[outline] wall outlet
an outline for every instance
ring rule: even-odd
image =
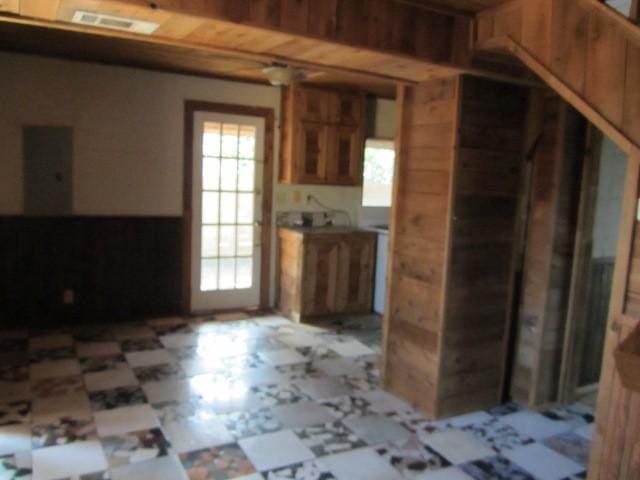
[[[66,305],[70,305],[74,303],[75,299],[75,294],[74,290],[70,289],[67,289],[63,291],[63,303]]]
[[[293,192],[293,203],[296,204],[300,204],[302,201],[302,197],[301,192],[296,190],[296,191]]]

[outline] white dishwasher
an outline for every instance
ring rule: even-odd
[[[376,228],[378,235],[376,261],[374,295],[374,303],[373,308],[376,313],[383,314],[385,306],[387,268],[388,246],[389,240],[388,231],[380,228]]]

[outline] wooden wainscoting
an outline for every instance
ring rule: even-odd
[[[0,316],[2,325],[54,325],[66,322],[103,320],[120,321],[147,316],[174,314],[181,311],[182,303],[181,292],[182,219],[178,217],[0,217]],[[73,304],[65,305],[63,301],[64,289],[73,289],[75,298]]]

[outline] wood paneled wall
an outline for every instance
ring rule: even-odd
[[[182,308],[181,287],[182,223],[180,218],[162,217],[1,217],[0,222],[0,314],[2,326],[27,324],[50,326],[59,325],[63,322],[106,320],[117,322],[139,317],[180,313]],[[64,289],[74,289],[76,302],[68,307],[63,304]]]
[[[510,316],[514,261],[514,247],[518,200],[521,190],[521,173],[528,107],[528,89],[465,75],[462,85],[457,162],[454,180],[454,206],[451,233],[451,250],[445,321],[443,326],[442,391],[439,399],[443,414],[452,414],[496,404],[500,401],[508,320]]]
[[[500,400],[506,326],[510,306],[516,210],[528,99],[528,90],[469,76],[460,76],[429,82],[413,87],[401,87],[398,104],[400,110],[397,171],[392,221],[389,296],[385,325],[385,364],[384,381],[387,388],[411,402],[433,417],[441,417],[493,405]]]
[[[640,29],[601,2],[594,0],[515,0],[499,7],[480,13],[477,22],[477,41],[479,47],[500,44],[520,58],[557,92],[624,149],[629,152],[631,147],[640,145],[640,94],[637,86],[640,82]]]
[[[387,306],[385,318],[385,339],[384,386],[431,416],[438,416],[438,388],[441,336],[444,313],[445,273],[448,262],[449,225],[451,214],[452,183],[456,154],[455,150],[461,76],[423,83],[414,87],[400,86],[397,98],[397,153],[393,208],[391,222]]]
[[[525,252],[522,301],[520,309],[516,363],[511,384],[512,397],[517,401],[529,405],[536,405],[557,400],[571,279],[585,140],[585,124],[582,118],[556,95],[550,93],[545,96],[541,131],[537,151],[533,159],[532,182],[528,231]]]

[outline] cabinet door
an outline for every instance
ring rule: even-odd
[[[328,126],[322,124],[309,122],[300,122],[298,130],[297,151],[295,160],[296,164],[296,179],[298,183],[325,183],[327,174],[327,154]]]
[[[330,122],[342,125],[356,126],[364,123],[364,96],[360,94],[342,93],[332,93],[330,100]]]
[[[302,316],[309,316],[330,314],[336,312],[336,295],[339,253],[340,245],[333,235],[308,237],[305,247],[305,253],[302,283]]]
[[[328,183],[342,185],[360,185],[362,181],[361,175],[363,158],[363,145],[362,130],[356,126],[330,126],[330,140],[331,150],[328,161]]]
[[[372,305],[375,235],[359,235],[347,235],[340,244],[336,307],[338,312],[353,313],[367,313],[371,311]]]
[[[317,89],[311,89],[304,87],[294,87],[294,104],[298,110],[298,118],[303,121],[308,122],[321,122],[328,123],[330,118],[331,103],[332,93],[328,91]]]

